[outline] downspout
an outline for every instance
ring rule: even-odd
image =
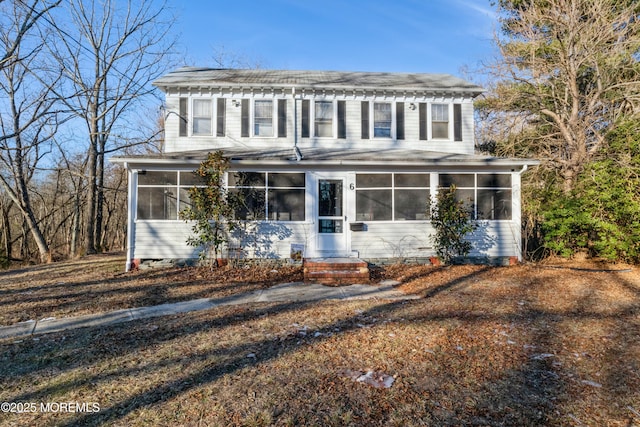
[[[518,189],[519,197],[519,202],[518,200],[519,207],[518,211],[519,215],[518,214],[517,234],[516,230],[512,229],[512,232],[516,246],[518,255],[518,262],[522,262],[524,258],[524,253],[523,255],[524,248],[522,244],[522,181],[521,176],[528,170],[528,165],[524,164],[518,174],[519,178],[519,191]]]
[[[128,168],[128,165],[125,161],[124,166],[128,173],[128,193],[127,224],[127,233],[126,256],[126,272],[130,272],[132,267],[133,249],[133,204],[133,190],[134,186],[137,186],[137,182],[133,182],[134,180],[134,175],[133,171]]]
[[[293,149],[295,157],[298,162],[302,160],[303,156],[299,149],[298,144],[298,132],[297,119],[298,121],[297,104],[296,89],[295,86],[292,89],[292,94],[294,105],[294,140]]]

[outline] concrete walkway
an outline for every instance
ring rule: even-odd
[[[310,302],[330,299],[337,300],[369,299],[374,298],[390,300],[416,299],[420,297],[413,295],[409,295],[393,288],[399,282],[391,281],[385,281],[377,285],[355,285],[332,287],[315,284],[304,284],[300,282],[282,284],[266,289],[219,299],[210,299],[206,298],[194,300],[147,307],[132,308],[103,313],[56,319],[52,318],[23,322],[8,326],[0,327],[0,339],[50,333],[65,330],[85,327],[114,325],[120,323],[161,316],[209,309],[220,306],[253,303],[284,302]]]

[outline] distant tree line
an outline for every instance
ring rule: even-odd
[[[162,119],[148,121],[151,106],[159,105],[150,83],[169,69],[174,41],[171,35],[173,20],[164,2],[140,0],[0,0],[0,262],[6,263],[14,260],[48,262],[55,258],[122,249],[125,243],[127,185],[125,171],[106,162],[110,154],[150,150],[162,142]]]

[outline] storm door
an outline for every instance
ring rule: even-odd
[[[317,208],[318,243],[317,250],[322,253],[334,255],[343,254],[346,250],[346,218],[344,204],[344,178],[337,179],[318,179]]]

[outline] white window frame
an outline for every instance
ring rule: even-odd
[[[182,189],[187,191],[195,185],[182,183],[187,180],[182,178],[184,175],[193,173],[193,171],[181,170],[149,169],[137,171],[135,195],[136,201],[136,206],[134,220],[136,222],[165,221],[183,221],[180,217],[180,213],[185,207],[191,205],[187,202],[182,200]],[[174,193],[175,199],[175,203],[176,215],[169,218],[140,218],[138,214],[138,205],[140,202],[140,189],[144,189],[146,188],[158,188],[169,189]],[[143,173],[169,173],[176,174],[176,184],[139,184],[139,176]],[[204,187],[205,185],[200,185],[196,184],[197,187]]]
[[[374,100],[370,102],[369,113],[369,134],[371,140],[381,140],[385,141],[396,140],[397,133],[396,132],[397,125],[396,120],[396,102],[389,100]],[[375,104],[391,104],[391,129],[389,137],[385,137],[375,136]]]
[[[428,133],[429,131],[428,139],[436,141],[453,141],[453,103],[449,102],[433,102],[429,103],[427,112],[428,118]],[[434,105],[446,105],[447,107],[448,120],[447,125],[447,138],[437,138],[433,136],[434,125],[433,124],[433,115],[432,111]],[[438,121],[439,124],[443,122]]]
[[[278,105],[277,99],[253,99],[251,103],[251,118],[250,122],[251,128],[251,136],[259,138],[276,138],[278,134],[277,124],[278,120],[277,103]],[[255,109],[256,102],[271,102],[272,106],[272,135],[264,135],[256,134],[255,130],[256,120],[256,107]]]
[[[332,139],[337,137],[337,123],[338,119],[337,110],[337,100],[321,99],[314,99],[310,102],[311,116],[312,120],[310,122],[311,127],[310,132],[311,136],[315,138],[319,138]],[[332,111],[331,126],[332,132],[330,136],[320,136],[316,134],[316,102],[327,102],[332,104]]]
[[[385,140],[394,140],[396,137],[396,107],[395,102],[389,101],[374,101],[371,103],[370,114],[370,134],[372,139]],[[391,107],[391,113],[390,136],[375,136],[375,104],[389,104]]]
[[[444,172],[438,173],[437,182],[437,191],[446,190],[446,187],[442,187],[440,181],[440,175],[444,175],[449,174],[456,175],[456,174],[473,176],[473,186],[457,187],[457,190],[473,191],[473,221],[490,221],[494,222],[503,221],[513,221],[514,216],[513,201],[513,174],[508,172],[495,172]],[[508,190],[511,198],[511,207],[510,218],[500,219],[479,218],[479,197],[478,195],[480,190]],[[498,186],[494,187],[479,187],[478,182],[478,175],[495,175],[510,176],[511,187],[502,187]]]
[[[357,204],[355,207],[355,216],[357,221],[369,221],[379,223],[428,221],[430,221],[430,217],[427,216],[427,203],[424,208],[425,218],[407,219],[398,219],[396,215],[396,192],[406,190],[427,190],[429,200],[434,194],[432,185],[433,179],[433,174],[429,172],[405,172],[359,172],[355,174],[357,175],[360,173],[368,175],[390,175],[390,186],[374,187],[358,187],[357,183],[355,188],[356,194],[356,205],[357,203],[358,191],[382,191],[387,190],[391,192],[391,196],[390,200],[391,218],[383,220],[371,219],[358,217]],[[428,176],[429,186],[408,187],[396,186],[396,175],[404,175],[407,174],[411,174]]]
[[[214,102],[215,98],[209,97],[192,97],[190,101],[190,118],[190,125],[188,128],[189,136],[200,137],[208,137],[212,136],[216,134],[216,112],[217,104],[218,103]],[[209,101],[211,108],[211,113],[209,118],[210,122],[210,133],[195,133],[194,129],[195,119],[195,105],[194,105],[196,101]]]

